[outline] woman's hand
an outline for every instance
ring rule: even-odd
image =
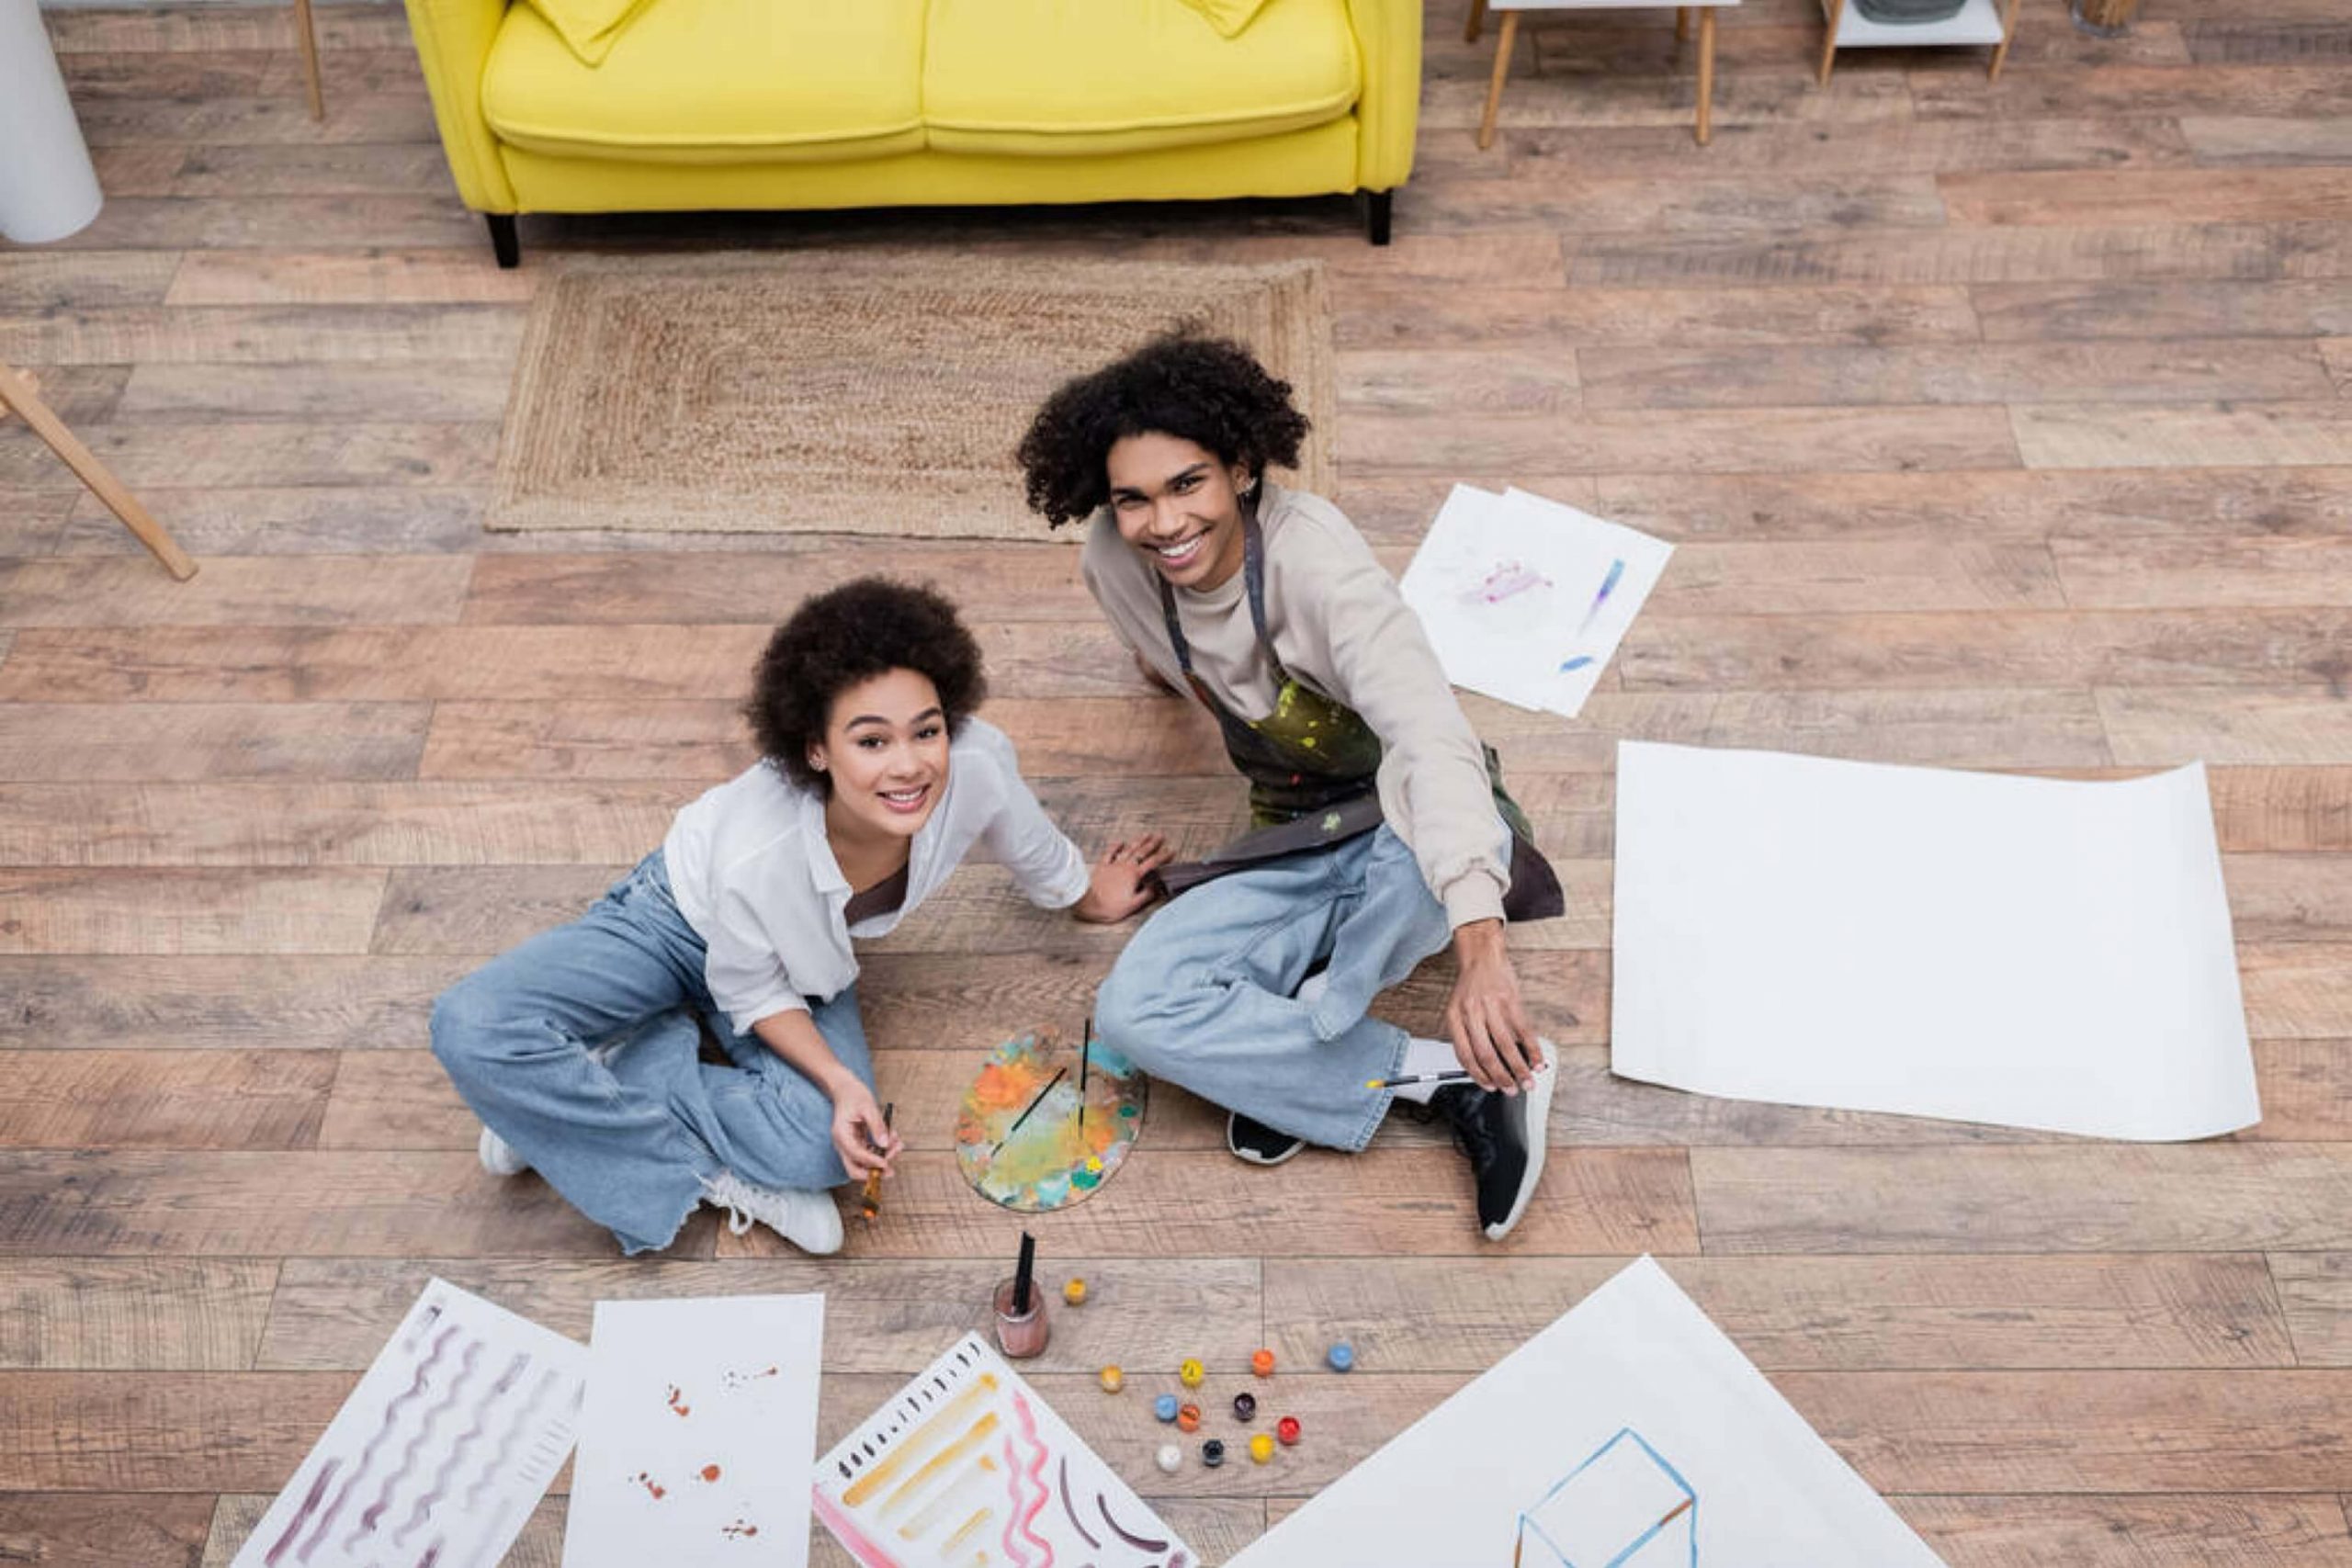
[[[1158,895],[1150,875],[1172,858],[1172,851],[1163,835],[1151,832],[1135,840],[1115,842],[1091,870],[1089,888],[1073,908],[1073,914],[1080,920],[1107,924],[1124,920],[1148,906]]]
[[[852,1180],[860,1180],[875,1170],[890,1175],[902,1141],[885,1123],[882,1109],[864,1082],[852,1077],[834,1089],[831,1140]]]
[[[1545,1064],[1536,1032],[1526,1015],[1516,976],[1505,947],[1501,920],[1478,920],[1456,929],[1453,938],[1460,969],[1445,1010],[1446,1028],[1462,1066],[1482,1088],[1511,1094],[1527,1086]]]

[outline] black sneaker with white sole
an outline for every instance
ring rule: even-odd
[[[1289,1160],[1304,1148],[1304,1141],[1258,1122],[1238,1111],[1230,1111],[1228,1115],[1227,1134],[1228,1151],[1245,1162],[1261,1166],[1275,1166]]]
[[[1430,1109],[1453,1127],[1457,1145],[1472,1167],[1479,1223],[1487,1240],[1502,1240],[1519,1222],[1539,1184],[1544,1159],[1548,1112],[1556,1077],[1555,1066],[1535,1073],[1532,1085],[1512,1097],[1490,1092],[1470,1084],[1450,1084],[1432,1096]]]

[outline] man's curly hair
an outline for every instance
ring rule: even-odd
[[[946,597],[930,588],[877,577],[855,579],[808,599],[771,636],[758,665],[752,695],[743,710],[763,755],[797,784],[827,789],[827,775],[809,765],[808,748],[823,739],[834,702],[845,690],[900,668],[924,675],[935,687],[952,737],[987,696],[982,651]]]
[[[1156,338],[1126,357],[1061,386],[1043,405],[1017,449],[1029,506],[1055,527],[1091,514],[1109,502],[1107,455],[1122,438],[1155,433],[1186,439],[1258,477],[1270,466],[1295,468],[1310,423],[1293,403],[1290,385],[1275,378],[1241,344],[1184,325]]]

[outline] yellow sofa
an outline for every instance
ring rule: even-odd
[[[501,265],[517,265],[517,213],[1164,200],[1365,192],[1372,243],[1387,243],[1392,194],[1411,171],[1419,88],[1421,0],[1272,0],[1230,39],[1180,0],[650,0],[592,67],[530,6],[501,0],[406,0],[447,156],[463,200],[487,216]]]

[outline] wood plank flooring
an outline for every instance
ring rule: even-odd
[[[1490,152],[1471,144],[1491,59],[1447,0],[1430,11],[1419,169],[1379,251],[1338,200],[1076,211],[525,219],[526,268],[503,274],[450,188],[399,6],[322,6],[328,121],[309,121],[286,12],[229,6],[52,13],[49,22],[111,197],[99,222],[61,248],[0,251],[0,355],[39,368],[65,412],[205,564],[174,585],[19,428],[0,436],[0,1560],[72,1568],[224,1565],[424,1279],[435,1272],[579,1335],[597,1297],[813,1289],[830,1293],[829,1437],[968,1325],[1014,1229],[962,1189],[946,1128],[975,1048],[1035,1021],[1077,1022],[1119,939],[1028,913],[982,864],[868,957],[866,1021],[912,1148],[884,1226],[820,1263],[697,1219],[666,1258],[628,1261],[538,1182],[481,1174],[469,1119],[423,1047],[431,998],[496,948],[572,911],[659,838],[672,810],[751,757],[734,711],[763,630],[806,592],[873,569],[954,582],[988,647],[1002,723],[1050,807],[1090,845],[1152,823],[1203,849],[1239,825],[1238,793],[1199,717],[1143,690],[1086,602],[1066,546],[480,532],[506,386],[538,266],[558,253],[875,243],[1057,257],[1321,258],[1337,302],[1344,506],[1399,566],[1452,481],[1516,482],[1677,539],[1681,553],[1581,721],[1569,726],[1472,700],[1571,888],[1572,918],[1519,933],[1530,1002],[1564,1051],[1547,1186],[1510,1245],[1477,1240],[1454,1156],[1424,1128],[1388,1127],[1367,1154],[1252,1173],[1223,1156],[1216,1111],[1169,1089],[1128,1174],[1043,1233],[1052,1268],[1090,1276],[1098,1303],[1063,1319],[1038,1378],[1063,1411],[1217,1561],[1643,1251],[1652,1251],[1954,1568],[2352,1568],[2352,39],[2340,0],[2163,0],[2120,40],[2077,35],[2059,0],[2033,0],[1997,85],[1975,51],[1865,51],[1813,86],[1814,0],[1754,0],[1724,15],[1713,146],[1690,142],[1691,70],[1660,18],[1611,15],[1531,27]],[[2092,777],[2209,762],[2268,1119],[2236,1139],[2155,1150],[1675,1095],[1607,1075],[1611,765],[1623,736]],[[1091,1388],[1095,1366],[1238,1365],[1260,1343],[1302,1370],[1343,1334],[1364,1358],[1355,1377],[1283,1380],[1311,1438],[1275,1466],[1157,1476],[1148,1418]],[[1437,962],[1383,1007],[1432,1029],[1447,979]],[[555,1568],[562,1497],[537,1513],[509,1562]]]

